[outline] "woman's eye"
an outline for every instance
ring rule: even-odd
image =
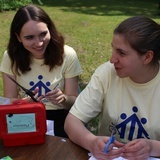
[[[122,50],[118,49],[118,53],[122,56],[126,55],[126,53]]]
[[[122,55],[125,55],[125,53],[120,51],[121,56]]]
[[[48,32],[43,32],[42,34],[41,32],[41,37],[45,37],[47,33]]]
[[[26,40],[30,40],[33,39],[33,36],[26,36],[25,38]]]

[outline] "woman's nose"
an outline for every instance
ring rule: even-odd
[[[43,45],[43,41],[39,38],[37,38],[35,42],[35,45],[38,46],[42,46]]]
[[[117,63],[118,62],[118,58],[116,57],[114,53],[112,53],[110,60],[111,63]]]

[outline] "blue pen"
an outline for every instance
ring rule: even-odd
[[[115,139],[114,132],[112,132],[111,136],[106,144],[104,148],[104,153],[108,153],[108,149],[110,144],[114,143]]]
[[[115,139],[116,129],[116,125],[118,121],[118,119],[115,125],[113,122],[109,127],[110,131],[111,131],[111,135],[109,139],[104,148],[104,153],[108,153],[110,151],[108,149],[110,144],[114,143]]]

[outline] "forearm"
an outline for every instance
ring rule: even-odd
[[[73,115],[69,113],[69,114],[66,119],[65,124],[65,130],[69,137],[73,142],[90,151],[91,146],[90,146],[92,139],[96,138],[94,137],[96,136],[92,134],[84,125],[81,121],[76,118],[72,118],[74,117]]]

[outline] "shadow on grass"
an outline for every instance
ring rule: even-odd
[[[85,14],[98,15],[103,16],[107,15],[108,16],[124,15],[128,16],[139,15],[154,16],[158,15],[159,10],[158,5],[158,0],[151,0],[153,1],[147,0],[32,0],[35,4],[53,7],[60,7],[60,9],[66,12],[75,12]]]

